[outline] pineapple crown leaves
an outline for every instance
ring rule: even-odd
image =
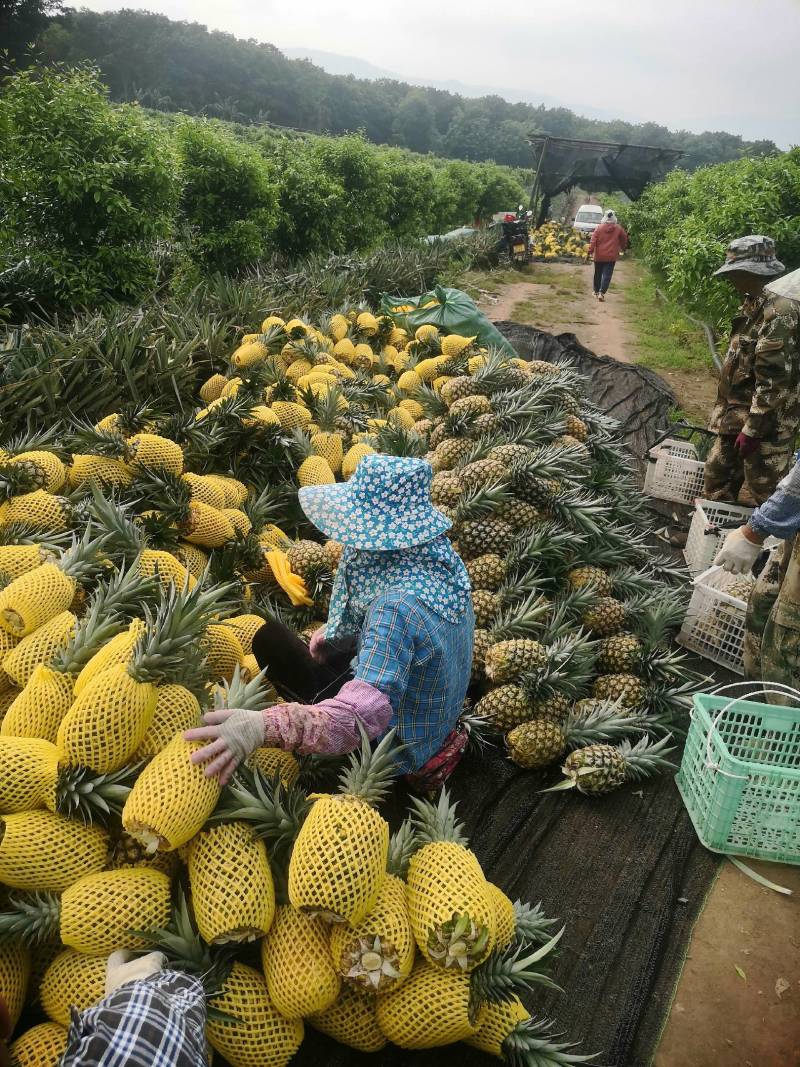
[[[251,679],[245,678],[237,664],[230,682],[224,682],[216,687],[214,695],[214,705],[217,710],[232,708],[254,710],[262,710],[271,705],[268,698],[269,690],[264,669]]]
[[[558,694],[570,697],[577,697],[585,690],[594,674],[594,664],[596,656],[597,642],[587,640],[581,631],[555,639],[548,647],[548,662],[546,666],[532,671],[522,676],[519,684],[532,701],[541,700],[551,695]]]
[[[61,910],[60,899],[57,895],[45,892],[34,893],[9,893],[6,903],[6,910],[0,911],[0,943],[9,942],[19,942],[31,946],[43,944],[58,934]]]
[[[419,843],[411,817],[407,817],[400,826],[396,832],[391,835],[387,863],[387,873],[391,874],[405,880],[410,860],[419,847]]]
[[[88,453],[94,455],[124,460],[127,453],[127,447],[125,437],[119,431],[98,429],[88,421],[77,419],[73,422],[72,431],[66,436],[66,442],[73,453]]]
[[[405,747],[398,744],[396,740],[396,730],[390,730],[373,749],[365,729],[359,720],[359,731],[361,735],[361,749],[352,753],[347,764],[339,776],[339,793],[355,797],[374,807],[384,800],[398,771],[396,756]]]
[[[642,713],[625,708],[621,704],[621,700],[615,701],[598,701],[588,712],[572,711],[567,717],[561,728],[567,740],[568,746],[573,748],[624,736],[631,733],[645,733],[650,726],[650,718]]]
[[[415,431],[392,425],[380,428],[376,435],[376,449],[383,454],[407,457],[423,457],[427,451],[427,444],[425,438]]]
[[[103,531],[107,539],[105,550],[116,559],[133,559],[145,546],[145,538],[140,528],[133,520],[129,507],[118,498],[107,499],[96,486],[93,486],[88,510],[92,521]]]
[[[233,950],[229,948],[210,947],[203,942],[193,921],[185,893],[180,885],[176,889],[175,904],[167,927],[141,931],[132,929],[131,933],[147,942],[149,948],[141,950],[141,954],[157,949],[164,953],[171,968],[193,976],[200,979],[207,1000],[222,993],[225,982],[230,974],[233,962]],[[208,1018],[235,1022],[230,1015],[215,1010],[209,1005]]]
[[[470,846],[464,831],[463,823],[456,821],[456,812],[457,802],[451,802],[447,790],[443,787],[436,802],[413,796],[409,798],[412,808],[409,817],[414,827],[418,847],[437,842],[451,842],[466,847]]]
[[[578,489],[572,489],[558,494],[548,505],[553,516],[563,524],[571,527],[582,533],[592,534],[601,537],[609,512],[608,507],[596,499],[583,493]]]
[[[439,393],[426,384],[424,384],[415,392],[414,397],[422,407],[426,417],[432,419],[446,416],[448,412],[448,406]]]
[[[142,466],[137,473],[137,477],[130,490],[130,499],[134,500],[137,506],[145,504],[148,509],[156,509],[170,522],[183,522],[188,514],[192,497],[190,485],[178,475],[162,469],[156,470]]]
[[[476,1015],[482,1004],[503,1002],[522,991],[529,990],[536,984],[562,992],[561,988],[546,974],[534,966],[549,955],[561,939],[565,930],[563,926],[560,931],[533,952],[525,955],[525,948],[519,945],[510,947],[503,952],[495,951],[470,974],[470,1013]]]
[[[597,1054],[580,1055],[568,1051],[576,1047],[576,1043],[567,1043],[557,1040],[563,1035],[552,1032],[553,1022],[548,1019],[531,1017],[516,1024],[502,1042],[502,1049],[506,1062],[512,1067],[569,1067],[574,1064],[585,1063],[595,1059]]]
[[[455,509],[455,523],[477,520],[486,517],[495,515],[502,505],[511,501],[513,497],[507,485],[503,483],[486,485],[463,493]]]
[[[540,574],[546,579],[558,579],[569,568],[573,554],[579,550],[584,541],[582,535],[566,528],[555,522],[551,521],[530,529],[516,536],[510,546],[506,559],[507,571],[509,575],[520,576],[529,572]]]
[[[101,775],[81,766],[60,766],[56,786],[56,808],[62,814],[72,818],[79,818],[86,824],[99,824],[105,826],[114,818],[119,817],[134,783],[143,767],[143,762],[124,766],[116,771]]]
[[[335,431],[337,418],[343,409],[341,402],[344,397],[341,389],[337,385],[322,391],[317,394],[309,387],[299,391],[303,403],[311,413],[314,421],[323,431],[330,432]]]
[[[62,450],[57,447],[57,440],[59,436],[59,426],[55,424],[47,427],[38,428],[34,430],[29,428],[15,435],[4,442],[0,442],[0,449],[11,457],[27,451],[44,450],[58,452]]]
[[[98,585],[87,610],[65,648],[59,651],[52,663],[54,669],[67,674],[77,674],[99,648],[124,628],[128,618],[138,613],[144,605],[153,607],[161,590],[157,578],[142,576],[135,565],[127,570],[121,568],[107,581]]]
[[[64,531],[44,531],[24,523],[13,523],[0,527],[0,546],[23,545],[39,545],[42,550],[55,554],[65,549],[71,541],[71,534]]]
[[[227,601],[232,586],[206,585],[199,581],[190,591],[187,587],[179,591],[172,583],[167,589],[156,613],[145,606],[144,614],[146,627],[136,644],[127,671],[136,681],[159,684],[181,675],[186,657],[194,654],[199,655],[198,642],[207,625],[233,609],[233,605]]]
[[[57,564],[63,573],[80,583],[91,581],[109,567],[109,560],[104,552],[109,542],[109,535],[102,532],[95,537],[92,524],[88,523],[81,537],[73,539],[72,544],[62,552]]]
[[[208,821],[213,825],[234,822],[248,823],[256,836],[270,843],[270,860],[274,851],[288,853],[311,807],[311,803],[304,792],[297,787],[283,785],[277,775],[272,780],[259,771],[241,765],[222,793],[218,805]]]
[[[0,501],[6,500],[16,495],[21,495],[39,489],[42,485],[37,472],[29,464],[17,463],[2,463],[0,467]]]
[[[539,635],[547,623],[547,619],[551,609],[549,601],[536,590],[527,595],[523,601],[504,608],[496,618],[489,631],[490,643],[494,644],[502,640]]]
[[[514,939],[515,945],[523,946],[534,944],[545,944],[552,935],[550,929],[558,920],[546,916],[543,910],[541,902],[533,905],[518,899],[513,904],[515,920]]]
[[[467,749],[476,749],[483,751],[489,747],[494,747],[496,740],[496,727],[485,717],[472,712],[470,705],[466,705],[458,720],[458,726],[467,733]]]

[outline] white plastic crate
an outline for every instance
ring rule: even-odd
[[[709,527],[728,527],[743,525],[753,512],[752,508],[699,498],[696,500],[695,509],[684,550],[684,556],[690,573],[693,577],[707,570],[711,565],[729,530],[721,530],[717,533],[707,531]]]
[[[643,493],[660,499],[682,503],[692,503],[704,490],[704,463],[697,458],[697,451],[691,442],[669,438],[649,450]]]
[[[744,674],[742,651],[747,603],[749,589],[742,588],[749,578],[731,574],[720,567],[712,567],[693,580],[694,591],[681,630],[676,639],[682,646],[740,675]],[[750,576],[748,587],[752,588],[753,580]]]
[[[687,537],[684,554],[689,572],[694,577],[704,572],[711,566],[716,555],[730,530],[746,523],[754,509],[749,507],[708,500],[699,497],[696,502],[695,511]],[[767,537],[764,542],[764,547],[769,550],[780,542],[774,537]],[[726,527],[718,532],[706,532],[709,527]]]

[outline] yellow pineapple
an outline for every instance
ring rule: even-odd
[[[45,972],[40,987],[40,998],[43,1010],[51,1021],[65,1027],[70,1026],[72,1006],[81,1013],[98,1002],[104,997],[107,959],[100,957],[88,956],[71,949],[66,949],[57,955]]]
[[[241,823],[231,823],[211,827],[194,837],[189,846],[188,867],[195,917],[199,933],[207,943],[239,942],[252,940],[268,933],[275,917],[275,895],[271,871],[264,842],[255,838],[249,827]]]
[[[0,944],[0,996],[5,1002],[10,1021],[11,1029],[15,1028],[24,1006],[31,968],[31,962],[28,947],[22,944],[11,941]]]
[[[22,691],[17,694],[7,710],[0,727],[0,736],[38,738],[54,743],[60,722],[73,703],[73,677],[40,663],[34,670]]]
[[[262,943],[261,955],[262,965],[271,1002],[286,1019],[297,1019],[323,1011],[335,1001],[339,993],[341,982],[333,963],[329,946],[327,928],[322,920],[305,914],[287,904],[277,908],[272,929]]]
[[[304,1030],[302,1020],[288,1020],[281,1016],[270,1001],[264,978],[257,970],[235,961],[220,994],[214,998],[214,1008],[228,1018],[210,1018],[207,1024],[208,1039],[213,1048],[233,1067],[287,1067],[303,1040]]]
[[[164,470],[178,476],[183,472],[184,460],[183,452],[179,445],[168,439],[158,435],[149,433],[138,433],[127,439],[126,444],[126,460],[135,472],[144,467],[153,470]]]
[[[402,880],[394,875],[386,874],[376,902],[368,915],[355,925],[337,924],[330,929],[330,947],[335,967],[344,979],[355,987],[371,993],[389,993],[410,974],[415,957],[416,947],[406,902],[406,888]]]
[[[386,1046],[387,1040],[378,1025],[372,1000],[344,986],[335,1002],[323,1012],[317,1013],[308,1018],[308,1022],[316,1029],[342,1044],[362,1052],[378,1052]]]
[[[65,1027],[48,1021],[32,1027],[21,1034],[10,1046],[11,1067],[58,1067],[67,1045],[67,1031]]]
[[[200,705],[194,694],[182,685],[167,683],[158,686],[155,707],[152,720],[134,756],[135,760],[148,759],[158,754],[172,739],[176,734],[200,725],[201,715]]]
[[[83,875],[102,870],[108,849],[107,835],[99,826],[85,825],[49,811],[36,810],[0,816],[0,881],[12,888],[25,890],[61,892]]]
[[[200,397],[206,405],[220,397],[227,380],[222,374],[216,373],[203,383],[199,391]]]
[[[63,611],[21,639],[4,657],[2,663],[3,669],[13,683],[21,688],[26,687],[38,665],[49,663],[61,649],[65,648],[75,629],[77,619],[71,611]]]

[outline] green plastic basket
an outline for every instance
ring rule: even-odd
[[[676,782],[701,842],[712,851],[800,865],[800,708],[759,703],[740,697],[696,694],[683,758]]]

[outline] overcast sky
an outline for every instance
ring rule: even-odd
[[[727,130],[751,138],[770,137],[784,147],[800,142],[800,0],[557,0],[509,0],[498,6],[472,0],[267,0],[127,0],[123,3],[90,0],[84,5],[96,11],[122,7],[146,9],[284,47],[308,47],[358,57],[415,79],[447,80],[539,92],[581,113],[583,108],[598,108],[624,119],[657,121],[672,128]]]

